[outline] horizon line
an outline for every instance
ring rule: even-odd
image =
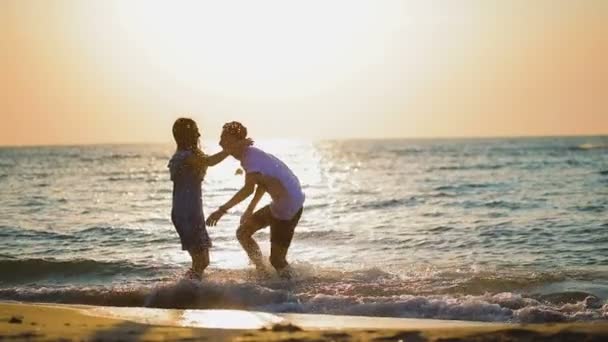
[[[542,138],[556,138],[595,137],[600,138],[604,137],[608,138],[608,133],[599,133],[595,134],[569,134],[547,135],[498,135],[476,136],[430,136],[408,137],[359,137],[337,138],[299,138],[273,137],[261,138],[260,141],[277,140],[288,140],[316,142],[329,141],[373,141],[406,140],[466,140],[501,139]],[[172,144],[173,140],[165,141],[113,142],[58,143],[40,144],[26,144],[0,145],[0,148],[39,147],[64,147],[87,146],[135,145],[157,145]],[[202,142],[209,141],[211,139],[203,139]]]

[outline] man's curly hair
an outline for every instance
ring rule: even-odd
[[[247,128],[239,122],[235,121],[233,121],[223,125],[223,132],[234,136],[240,139],[245,139],[247,136]]]

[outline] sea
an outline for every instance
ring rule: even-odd
[[[291,281],[255,272],[234,235],[246,202],[232,209],[216,227],[208,228],[213,244],[210,266],[201,282],[183,277],[191,263],[170,220],[172,188],[167,165],[176,148],[172,144],[0,147],[0,300],[117,306],[202,309],[215,308],[252,310],[275,313],[307,313],[522,323],[608,321],[608,136],[573,137],[301,141],[291,140],[255,140],[256,146],[282,159],[299,178],[307,198],[288,256],[294,275]],[[204,211],[208,215],[240,189],[244,181],[238,162],[231,157],[208,171],[203,186]],[[267,257],[270,249],[268,228],[253,235]],[[217,142],[203,142],[205,153],[218,152]]]

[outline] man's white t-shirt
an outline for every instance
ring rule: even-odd
[[[290,220],[303,206],[305,197],[298,179],[288,167],[280,160],[274,156],[254,147],[247,147],[241,159],[241,165],[246,173],[260,173],[265,176],[273,177],[279,181],[287,192],[287,195],[280,198],[273,198],[270,207],[271,212],[274,217],[281,220]]]

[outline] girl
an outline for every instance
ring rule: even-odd
[[[182,250],[187,250],[192,259],[192,267],[187,274],[190,278],[200,279],[209,262],[209,249],[212,245],[205,226],[205,221],[202,206],[202,197],[201,184],[205,176],[207,167],[216,165],[225,159],[229,154],[229,150],[236,146],[227,146],[223,151],[211,156],[207,156],[200,150],[199,143],[200,133],[194,120],[187,118],[178,118],[173,125],[173,135],[177,146],[177,150],[169,162],[168,166],[173,184],[173,198],[171,218],[181,240]],[[253,141],[248,140],[239,145],[251,146]]]

